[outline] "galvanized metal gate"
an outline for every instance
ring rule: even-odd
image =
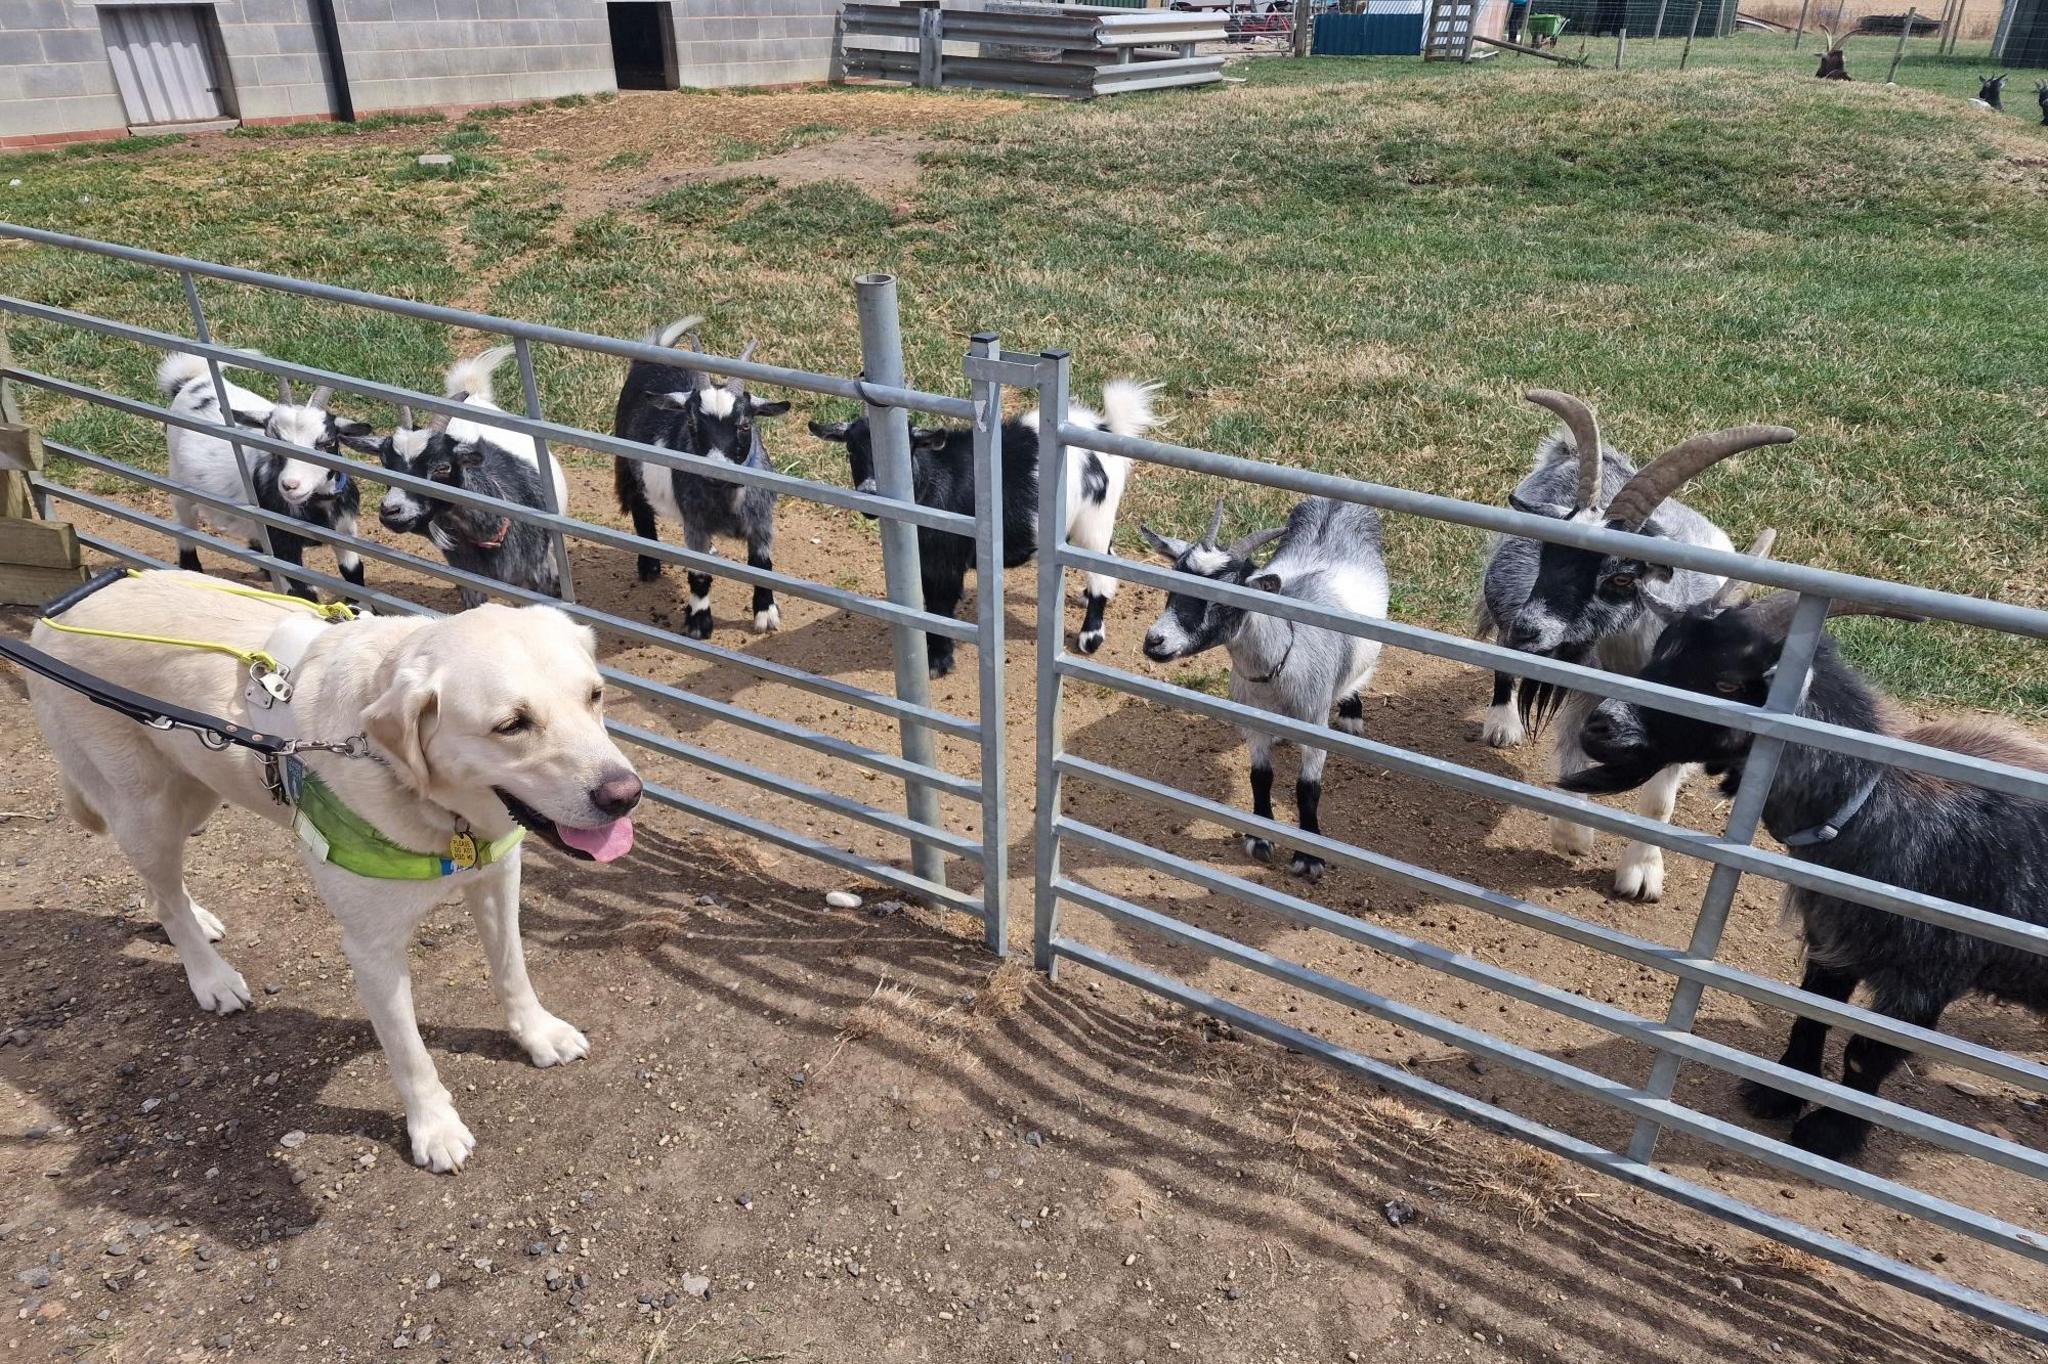
[[[1708,988],[1860,1034],[2046,1095],[2048,1069],[2033,1060],[1806,992],[1715,960],[1739,878],[1749,873],[2046,955],[2048,929],[1835,871],[1753,845],[1784,745],[1807,744],[2014,795],[2048,798],[2048,775],[1797,716],[1831,600],[1870,602],[1989,630],[2048,640],[2048,612],[1637,536],[1073,425],[1068,418],[1069,359],[1061,352],[968,362],[974,377],[1037,390],[1043,428],[1070,444],[1173,469],[1729,576],[1799,593],[1798,611],[1768,703],[1759,708],[1546,659],[1412,625],[1363,618],[1066,544],[1063,479],[1041,481],[1039,601],[1058,603],[1065,571],[1100,573],[1452,660],[1625,699],[1746,731],[1757,736],[1724,834],[1704,834],[1373,739],[1294,721],[1066,652],[1058,612],[1040,612],[1034,953],[1041,969],[1084,965],[1468,1120],[2039,1340],[2048,1340],[2048,1317],[1674,1174],[1654,1161],[1659,1133],[1670,1129],[2045,1265],[2048,1239],[2039,1231],[1810,1153],[1672,1098],[1680,1067],[1688,1063],[1752,1079],[1982,1161],[1989,1169],[2048,1180],[2048,1152],[1794,1070],[1695,1033],[1693,1023]],[[1713,865],[1687,948],[1673,948],[1324,834],[1318,836],[1065,750],[1061,699],[1070,681],[1325,749],[1369,768],[1617,833]],[[1062,800],[1068,786],[1084,786],[1299,849],[1392,885],[1484,913],[1669,977],[1673,988],[1665,1017],[1647,1017],[1152,845],[1071,813]],[[1075,849],[1161,874],[1257,911],[1257,920],[1309,928],[1640,1045],[1656,1057],[1646,1082],[1632,1086],[1434,1011],[1431,1000],[1400,1001],[1102,889],[1065,865]],[[1085,940],[1062,922],[1073,905],[1148,940],[1168,943],[1382,1020],[1634,1118],[1634,1137],[1613,1150],[1225,998]]]
[[[212,120],[224,117],[225,110],[208,27],[211,6],[185,5],[104,7],[99,10],[106,48],[130,124],[139,125]]]
[[[981,581],[1000,582],[1001,479],[992,475],[1000,430],[985,404],[905,387],[893,278],[867,275],[856,281],[865,378],[851,379],[601,337],[0,223],[0,235],[161,271],[180,281],[193,328],[188,337],[17,297],[0,296],[0,313],[213,361],[213,382],[226,364],[426,413],[477,414],[453,399],[236,350],[212,339],[200,282],[217,281],[463,328],[512,341],[525,409],[491,414],[490,425],[534,436],[546,490],[552,445],[588,449],[874,516],[880,520],[889,599],[647,540],[552,507],[537,509],[289,444],[39,370],[26,355],[0,367],[0,380],[234,441],[246,490],[255,452],[271,451],[448,502],[479,507],[555,534],[562,563],[562,601],[465,572],[387,544],[230,502],[95,451],[46,439],[49,452],[136,488],[168,493],[327,545],[352,548],[365,558],[514,602],[553,603],[605,636],[666,649],[888,718],[901,734],[898,754],[617,668],[602,669],[608,681],[636,696],[902,782],[903,809],[884,809],[648,729],[613,721],[609,728],[628,743],[907,840],[910,869],[651,783],[646,796],[755,840],[801,854],[981,919],[990,950],[1006,950],[1007,825],[1003,800],[1003,621],[1001,592],[981,592],[972,623],[922,609],[916,530],[923,527],[973,538]],[[691,365],[715,374],[862,402],[872,425],[879,494],[704,459],[550,421],[543,416],[533,359],[539,346]],[[565,542],[574,539],[772,590],[867,618],[892,633],[896,684],[893,696],[580,604]],[[41,503],[76,506],[271,573],[283,573],[395,613],[422,613],[426,607],[374,585],[367,590],[239,543],[179,526],[112,496],[38,474],[31,485]],[[913,412],[976,422],[979,504],[973,517],[917,505],[911,497],[909,415]],[[931,704],[924,646],[927,631],[975,649],[979,707],[970,719]],[[934,758],[934,738],[943,734],[977,745],[980,771],[969,776],[944,769]],[[138,567],[168,567],[125,537],[80,533],[84,545]],[[949,830],[941,820],[941,794],[975,804],[975,835]],[[948,858],[978,863],[978,888],[963,891],[948,883]]]

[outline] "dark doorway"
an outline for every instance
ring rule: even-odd
[[[672,7],[665,0],[616,0],[608,5],[608,20],[618,88],[625,90],[656,90],[677,88],[678,78],[675,64]]]

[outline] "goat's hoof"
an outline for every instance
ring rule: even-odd
[[[1525,740],[1526,736],[1518,714],[1510,707],[1490,708],[1482,725],[1481,736],[1484,743],[1492,748],[1507,748],[1521,745]]]
[[[1077,647],[1081,653],[1092,655],[1100,649],[1105,641],[1106,636],[1104,631],[1099,630],[1081,632],[1077,638]]]
[[[648,561],[644,560],[639,563],[637,570],[637,577],[640,582],[646,583],[658,581],[663,575],[663,567],[659,561]]]
[[[1246,836],[1244,840],[1244,848],[1247,855],[1254,860],[1264,863],[1272,862],[1272,845],[1267,839]]]
[[[931,679],[943,678],[954,670],[954,660],[950,655],[945,657],[933,657],[928,660],[928,674]]]
[[[1595,844],[1594,832],[1589,828],[1554,819],[1551,826],[1551,842],[1554,850],[1569,856],[1582,856],[1592,852]]]
[[[1323,859],[1305,853],[1297,852],[1292,857],[1290,868],[1292,874],[1303,878],[1312,883],[1320,881],[1328,866]]]
[[[1870,1128],[1869,1121],[1830,1108],[1816,1108],[1794,1124],[1789,1137],[1791,1144],[1822,1158],[1844,1163],[1854,1160],[1866,1145]]]
[[[692,611],[687,614],[684,632],[687,637],[699,640],[709,640],[713,633],[713,619],[710,611]]]
[[[758,634],[763,634],[778,631],[780,627],[779,606],[771,605],[765,609],[755,612],[753,622],[753,631]]]
[[[1333,727],[1337,732],[1356,737],[1363,737],[1366,732],[1365,722],[1362,716],[1349,716],[1340,714],[1333,723]]]
[[[1636,857],[1632,852],[1617,869],[1615,880],[1615,893],[1620,898],[1648,903],[1662,900],[1664,872],[1661,856]]]
[[[1766,1121],[1784,1121],[1798,1116],[1807,1106],[1807,1101],[1797,1096],[1753,1080],[1744,1079],[1738,1086],[1738,1098],[1745,1111],[1755,1118]]]

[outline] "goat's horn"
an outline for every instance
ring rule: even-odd
[[[430,421],[426,429],[430,437],[444,434],[453,418],[451,413],[436,413]],[[468,395],[464,394],[457,398],[459,402]]]
[[[415,420],[413,411],[409,404],[401,404],[399,408],[399,424],[402,429],[415,429]]]
[[[1775,637],[1782,637],[1788,633],[1798,604],[1800,594],[1781,590],[1755,600],[1747,608],[1767,633]],[[1876,616],[1916,623],[1927,621],[1926,616],[1897,608],[1855,601],[1833,600],[1827,613],[1830,619],[1845,616]]]
[[[308,401],[308,405],[317,410],[326,411],[334,391],[332,387],[323,385],[315,389]]]
[[[758,348],[758,338],[750,338],[745,345],[737,358],[741,362],[747,362]],[[738,376],[728,376],[726,383],[727,389],[736,395],[744,392],[744,379]]]
[[[1564,421],[1571,432],[1579,463],[1575,508],[1596,506],[1602,475],[1602,443],[1597,417],[1591,407],[1576,396],[1552,390],[1532,390],[1525,393],[1526,400],[1548,409]]]
[[[1746,597],[1750,584],[1745,580],[1730,576],[1708,604],[1716,612],[1739,605]],[[1776,528],[1766,528],[1758,536],[1746,552],[1752,558],[1769,559],[1777,536]]]
[[[1223,499],[1219,498],[1210,524],[1200,543],[1215,546],[1224,520],[1225,512],[1225,504]]]
[[[279,376],[279,403],[285,405],[295,405],[294,391],[288,378]]]
[[[1749,425],[1695,436],[1663,454],[1631,479],[1608,505],[1606,516],[1610,523],[1620,523],[1630,529],[1638,529],[1665,499],[1713,464],[1749,449],[1796,440],[1796,432],[1783,426]]]
[[[1233,558],[1246,559],[1265,545],[1285,535],[1285,527],[1257,530],[1229,548],[1228,552]]]

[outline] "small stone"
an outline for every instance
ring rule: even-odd
[[[159,1098],[152,1097],[144,1101],[139,1108],[143,1114],[149,1114],[154,1112],[162,1105]]]
[[[1725,1288],[1732,1292],[1742,1292],[1745,1286],[1744,1281],[1740,1276],[1731,1275],[1723,1277],[1722,1281]]]
[[[209,1261],[213,1258],[214,1252],[212,1248],[203,1244],[195,1247],[195,1253],[198,1259],[202,1261]]]
[[[284,1134],[280,1139],[280,1145],[288,1149],[295,1149],[304,1144],[307,1139],[307,1134],[302,1130],[293,1129]]]
[[[475,1268],[481,1271],[489,1272],[492,1266],[492,1261],[487,1257],[476,1257],[472,1262]]]
[[[234,1342],[233,1332],[227,1332],[216,1337],[214,1343],[215,1347],[221,1350],[229,1350],[233,1348]]]
[[[1245,1296],[1244,1291],[1240,1286],[1232,1285],[1225,1289],[1224,1295],[1228,1301],[1239,1301]]]
[[[17,1028],[10,1031],[7,1035],[7,1039],[17,1046],[25,1048],[29,1046],[32,1040],[32,1035],[27,1029]]]
[[[549,1267],[544,1274],[544,1282],[548,1291],[553,1292],[562,1289],[567,1281],[567,1275],[560,1269],[556,1267]]]
[[[550,1244],[544,1240],[538,1240],[526,1245],[526,1253],[530,1256],[538,1257],[548,1255],[551,1250]]]
[[[436,1290],[441,1285],[442,1279],[441,1273],[437,1270],[430,1272],[426,1278],[424,1286],[427,1291]]]
[[[906,902],[898,899],[883,899],[872,904],[869,908],[869,913],[875,917],[890,917],[904,912],[907,908]]]
[[[844,890],[833,890],[825,896],[827,905],[836,909],[858,909],[862,903],[859,895]]]
[[[1040,1132],[1034,1130],[1027,1132],[1025,1138],[1026,1143],[1033,1147],[1042,1147],[1043,1143],[1043,1138]]]
[[[712,1282],[707,1276],[692,1274],[683,1276],[680,1284],[681,1290],[685,1295],[706,1300],[711,1296]]]
[[[26,1132],[28,1140],[39,1141],[48,1137],[52,1129],[49,1125],[38,1123],[30,1126]]]
[[[417,159],[417,164],[430,167],[452,165],[454,161],[453,155],[442,153],[421,154]]]
[[[101,1322],[105,1322],[111,1319],[111,1309],[101,1309],[96,1315],[95,1319]]]
[[[1138,1257],[1136,1253],[1129,1253],[1122,1262],[1125,1267],[1129,1267],[1135,1264]]]
[[[1389,1223],[1397,1228],[1403,1226],[1419,1217],[1419,1210],[1412,1204],[1402,1199],[1395,1199],[1386,1203],[1383,1208],[1384,1215]]]
[[[743,1191],[736,1196],[734,1201],[739,1208],[744,1211],[751,1211],[754,1202],[749,1193]]]
[[[40,1289],[48,1287],[52,1279],[50,1270],[43,1266],[36,1266],[17,1274],[16,1279],[29,1289]]]
[[[123,1257],[129,1253],[129,1247],[125,1242],[115,1241],[105,1246],[105,1254],[114,1257]]]
[[[282,984],[273,982],[264,984],[263,990],[266,995],[274,996],[282,992],[284,988]]]

